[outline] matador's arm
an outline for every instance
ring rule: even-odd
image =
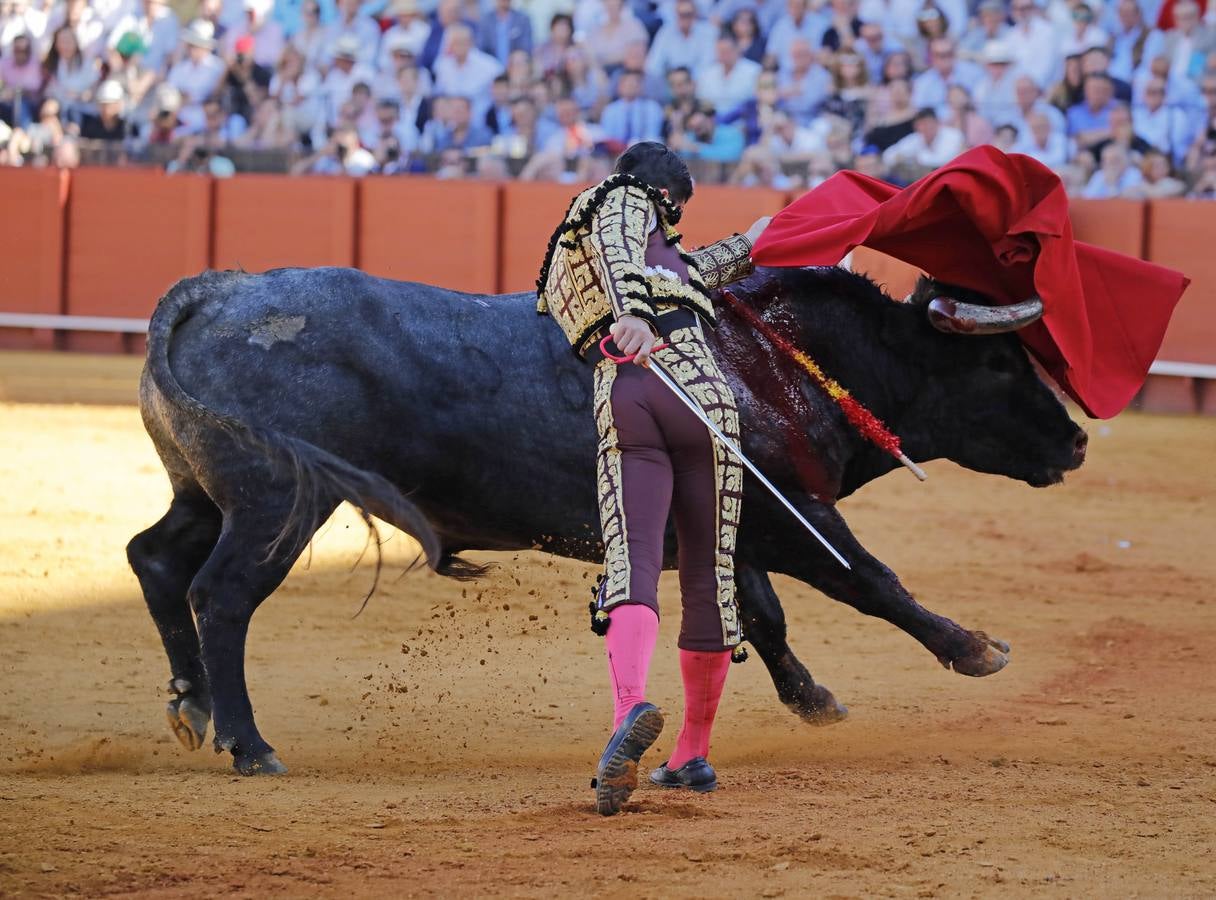
[[[689,256],[702,278],[707,289],[719,289],[750,275],[754,270],[754,265],[750,258],[752,243],[745,235],[735,234],[691,252]]]
[[[615,316],[630,315],[646,320],[658,332],[657,312],[651,297],[650,287],[644,274],[647,231],[652,216],[653,204],[646,192],[633,186],[614,189],[607,195],[594,216],[589,238],[598,260],[604,288]]]

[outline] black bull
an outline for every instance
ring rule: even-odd
[[[284,770],[256,728],[244,678],[244,649],[250,615],[282,581],[312,535],[343,499],[419,538],[431,566],[442,574],[471,578],[481,570],[455,556],[460,551],[535,548],[589,562],[601,560],[594,469],[596,438],[590,407],[591,368],[575,359],[554,321],[535,314],[533,296],[479,297],[427,286],[375,279],[349,269],[204,274],[178,283],[161,301],[152,319],[141,389],[141,414],[171,481],[174,500],[162,520],[132,540],[127,551],[172,666],[170,724],[186,747],[198,748],[213,717],[216,750],[227,749],[245,774]],[[883,618],[915,637],[948,669],[980,677],[1005,666],[1007,646],[924,609],[852,535],[833,502],[896,467],[894,460],[859,438],[833,402],[724,308],[712,342],[740,405],[744,450],[853,565],[843,569],[750,477],[737,549],[738,597],[746,636],[768,667],[781,700],[809,722],[834,722],[847,712],[811,675],[788,647],[783,610],[768,578],[771,571],[796,578],[868,615]],[[1003,475],[1040,486],[1057,482],[1084,459],[1085,436],[1035,373],[1015,334],[957,337],[934,330],[925,309],[935,286],[924,282],[909,302],[895,303],[868,280],[839,269],[761,271],[737,286],[737,294],[810,354],[901,436],[905,452],[917,462],[943,457],[976,471]]]

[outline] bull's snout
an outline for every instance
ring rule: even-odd
[[[1086,456],[1088,441],[1088,434],[1082,429],[1078,429],[1074,438],[1072,460],[1069,469],[1078,469],[1083,463]]]

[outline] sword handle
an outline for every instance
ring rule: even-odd
[[[599,348],[606,358],[618,364],[622,364],[632,362],[635,358],[637,354],[617,356],[608,351],[607,346],[608,342],[613,340],[610,334],[602,339],[599,344]],[[667,348],[669,345],[665,343],[657,343],[652,348],[652,352]]]

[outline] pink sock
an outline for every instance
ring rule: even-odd
[[[638,604],[623,604],[610,609],[610,625],[605,636],[605,641],[614,696],[614,732],[634,705],[644,701],[647,677],[652,654],[656,644],[659,623],[658,616],[650,607]]]
[[[708,758],[710,735],[730,664],[731,651],[701,652],[681,649],[679,653],[685,696],[685,708],[683,725],[667,765],[672,770],[678,769],[697,756]]]

